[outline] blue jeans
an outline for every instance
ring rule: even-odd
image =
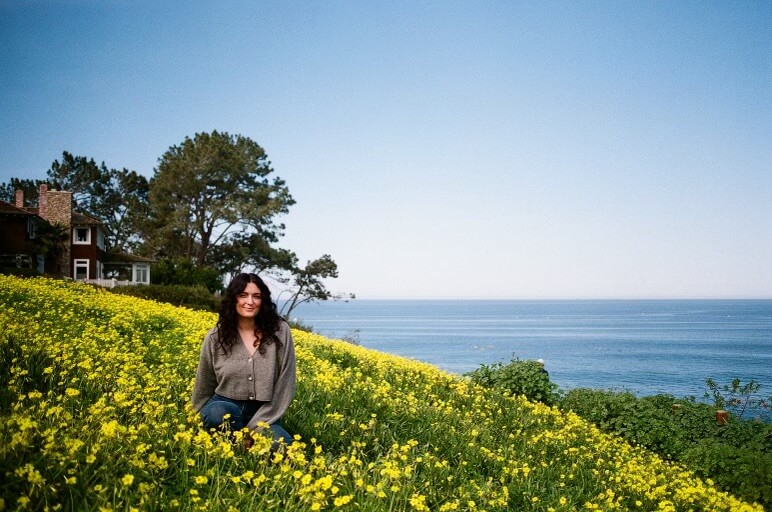
[[[204,406],[200,412],[204,425],[207,430],[214,428],[223,428],[233,431],[238,431],[244,428],[257,411],[265,402],[250,400],[234,400],[215,394]],[[290,445],[293,441],[292,437],[278,422],[269,426],[275,448],[280,440],[284,440],[285,445]],[[225,420],[225,414],[230,414],[229,418]]]

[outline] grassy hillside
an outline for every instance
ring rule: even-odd
[[[294,332],[298,358],[298,391],[284,424],[299,439],[284,456],[271,456],[267,440],[246,451],[239,442],[203,432],[189,402],[201,339],[216,319],[213,315],[118,295],[80,285],[44,279],[24,280],[0,275],[0,509],[69,510],[439,510],[762,510],[721,492],[683,468],[601,432],[577,416],[477,387],[430,366],[299,331]]]

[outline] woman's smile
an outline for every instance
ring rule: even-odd
[[[249,282],[241,293],[237,296],[236,305],[236,312],[240,317],[253,318],[260,309],[262,298],[259,287],[254,283]]]

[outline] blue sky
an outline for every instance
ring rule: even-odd
[[[160,155],[193,134],[216,129],[248,136],[265,148],[278,175],[284,178],[297,203],[281,220],[288,226],[281,244],[306,260],[329,252],[339,265],[340,278],[329,283],[332,290],[355,292],[359,298],[772,298],[772,2],[603,2],[236,2],[0,1],[0,182],[14,176],[40,179],[64,150],[151,176]]]

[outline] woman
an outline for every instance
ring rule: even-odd
[[[217,325],[205,337],[201,351],[192,398],[193,408],[201,414],[205,428],[224,428],[237,431],[246,427],[255,432],[269,425],[275,448],[281,440],[290,445],[293,439],[279,423],[293,397],[296,383],[296,364],[294,347],[289,326],[278,314],[268,288],[259,276],[243,273],[236,276],[229,285],[221,302]],[[251,446],[251,437],[246,444]]]

